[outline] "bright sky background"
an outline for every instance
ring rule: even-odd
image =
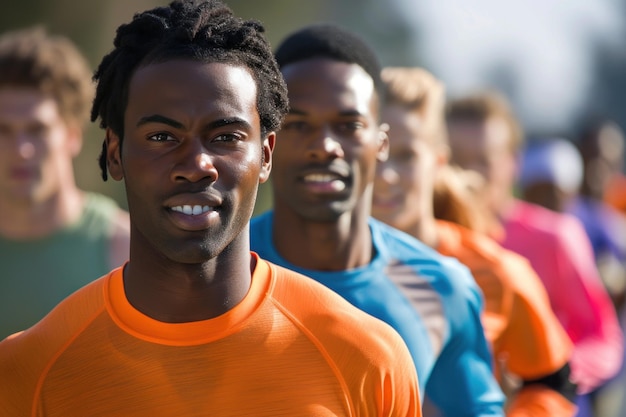
[[[559,129],[567,125],[583,104],[591,82],[590,71],[593,64],[589,51],[599,43],[615,48],[626,48],[625,8],[623,0],[391,0],[398,6],[403,16],[417,28],[416,41],[425,65],[447,84],[449,95],[455,96],[493,83],[488,80],[496,67],[501,68],[498,85],[505,85],[521,117],[529,128]]]

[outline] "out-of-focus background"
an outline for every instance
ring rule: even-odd
[[[611,118],[626,127],[626,2],[622,0],[386,0],[259,0],[225,0],[239,16],[260,20],[265,26],[272,45],[277,45],[284,36],[305,24],[322,21],[335,22],[359,33],[376,48],[384,65],[419,65],[429,70],[446,83],[448,95],[455,96],[484,87],[494,87],[505,93],[518,113],[528,134],[550,134],[574,138],[585,119],[597,115]],[[167,3],[155,0],[21,0],[3,8],[0,18],[0,31],[38,24],[44,25],[52,32],[66,35],[76,42],[94,67],[111,47],[115,29],[130,19],[135,12]],[[103,135],[97,125],[88,128],[83,151],[76,163],[78,182],[83,188],[97,190],[114,197],[126,208],[122,185],[111,181],[105,183],[100,179],[97,161]],[[263,186],[256,212],[269,206],[269,188]]]

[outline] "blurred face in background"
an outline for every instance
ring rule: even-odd
[[[463,168],[479,172],[485,179],[485,196],[488,206],[496,213],[500,213],[507,202],[511,199],[518,168],[517,155],[513,148],[510,129],[504,120],[498,117],[494,117],[484,120],[454,120],[448,122],[449,141],[451,150],[451,162],[456,164]]]
[[[66,183],[74,183],[72,160],[79,154],[82,142],[79,128],[73,126],[62,118],[56,101],[34,89],[13,87],[0,89],[0,189],[0,198],[32,205],[39,204],[48,200],[57,194]]]
[[[592,139],[587,140],[583,145],[581,151],[585,168],[585,172],[583,192],[592,197],[598,199],[602,199],[606,189],[612,177],[616,175],[621,175],[624,162],[625,142],[624,133],[619,126],[612,123],[608,123],[603,126],[593,135]]]
[[[415,110],[411,110],[399,105],[391,104],[384,107],[382,111],[382,121],[389,125],[389,140],[390,146],[389,157],[386,161],[379,164],[375,182],[372,215],[382,221],[406,232],[412,233],[417,224],[425,218],[433,216],[433,190],[437,167],[445,161],[444,154],[438,151],[432,133],[427,129],[423,119]]]

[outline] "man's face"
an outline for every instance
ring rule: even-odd
[[[276,204],[290,208],[299,216],[311,221],[330,222],[335,221],[343,214],[357,209],[370,211],[372,184],[375,176],[377,159],[386,157],[387,139],[378,122],[377,106],[378,100],[372,78],[358,65],[317,58],[287,65],[282,71],[288,87],[290,110],[279,134],[274,163],[273,187]]]
[[[56,101],[34,89],[13,87],[3,87],[0,91],[0,153],[0,198],[29,205],[39,204],[52,198],[63,186],[64,181],[74,181],[72,163],[73,158],[80,152],[81,142],[80,133],[77,127],[70,127],[61,116]]]
[[[130,80],[128,102],[124,120],[124,138],[120,149],[119,137],[107,129],[109,171],[114,179],[125,181],[132,228],[131,252],[135,255],[162,256],[179,263],[201,263],[218,255],[236,239],[248,239],[244,231],[252,213],[259,183],[265,181],[269,174],[274,135],[261,139],[260,122],[256,104],[257,90],[255,80],[245,68],[222,63],[203,63],[187,60],[175,60],[139,68]]]
[[[405,231],[413,229],[425,216],[432,215],[434,181],[438,161],[444,161],[443,154],[439,155],[434,146],[434,138],[429,137],[422,118],[415,111],[411,111],[397,105],[388,105],[383,108],[381,119],[389,125],[389,140],[390,146],[389,157],[386,161],[379,164],[375,182],[372,212],[373,216],[395,227]]]
[[[486,198],[490,207],[498,213],[501,206],[511,197],[516,179],[517,167],[517,157],[512,149],[510,129],[501,118],[490,118],[485,121],[473,120],[449,122],[448,127],[452,162],[463,168],[476,171],[484,177],[486,182],[485,186]]]

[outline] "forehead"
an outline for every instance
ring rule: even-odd
[[[281,70],[288,88],[288,94],[291,109],[301,111],[325,110],[329,112],[344,111],[355,111],[364,115],[370,115],[376,111],[378,102],[373,80],[363,68],[356,64],[351,64],[326,58],[313,58],[286,65]]]
[[[505,120],[499,117],[491,117],[485,120],[477,120],[469,119],[453,120],[448,123],[449,136],[451,144],[455,146],[463,146],[461,145],[473,146],[480,145],[484,147],[491,147],[504,145],[508,146],[511,138],[509,128]]]
[[[403,144],[405,145],[414,142],[420,142],[424,140],[427,132],[423,117],[415,111],[399,105],[393,104],[386,104],[381,111],[381,120],[389,125],[389,138],[391,146]]]
[[[0,88],[0,118],[4,121],[15,121],[23,119],[37,119],[43,121],[56,119],[60,116],[58,106],[55,100],[35,89],[29,88],[11,88]]]
[[[133,74],[129,86],[127,114],[136,111],[144,112],[181,111],[196,113],[210,110],[219,112],[236,113],[256,112],[256,105],[257,87],[254,79],[246,67],[216,62],[206,63],[189,60],[172,60],[161,63],[150,64],[140,68]]]

